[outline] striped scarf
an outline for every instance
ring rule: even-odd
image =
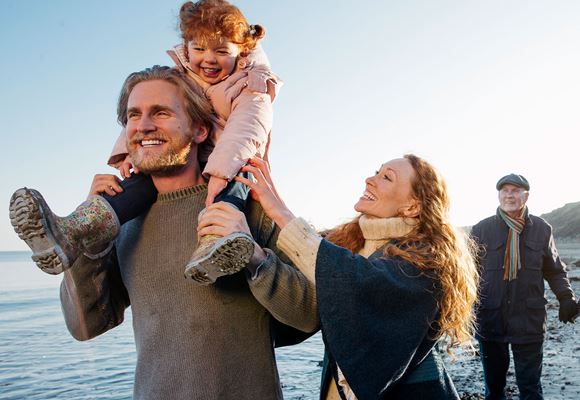
[[[509,231],[506,246],[506,250],[504,258],[504,274],[503,279],[511,281],[517,278],[517,273],[521,266],[520,259],[519,240],[521,232],[523,231],[527,214],[527,207],[524,207],[519,217],[513,218],[508,215],[500,208],[498,208],[498,213],[508,227]]]

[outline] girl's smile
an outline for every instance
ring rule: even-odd
[[[226,78],[234,72],[236,65],[237,58],[240,53],[239,47],[235,44],[227,40],[223,40],[202,44],[194,40],[187,43],[189,64],[191,69],[205,82],[209,84],[215,84],[220,82]]]

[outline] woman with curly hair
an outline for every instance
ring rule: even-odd
[[[307,222],[294,216],[277,193],[270,176],[268,165],[262,160],[254,159],[243,170],[253,173],[255,181],[237,178],[252,189],[252,196],[259,201],[267,214],[281,229],[277,244],[308,279],[315,282],[321,327],[326,350],[320,399],[455,399],[459,397],[439,355],[437,343],[444,338],[449,347],[469,341],[473,330],[473,307],[476,300],[478,276],[469,239],[452,227],[448,218],[449,201],[446,186],[442,178],[430,164],[415,155],[406,155],[383,164],[374,176],[367,178],[364,193],[353,208],[361,214],[349,222],[319,235]],[[215,232],[215,218],[211,217],[200,223],[200,228]]]

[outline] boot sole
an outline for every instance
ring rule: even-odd
[[[43,214],[43,209],[47,208],[43,201],[39,193],[31,189],[24,188],[16,191],[11,198],[9,210],[10,220],[15,231],[18,235],[30,248],[33,252],[32,259],[41,270],[49,274],[54,275],[62,273],[64,269],[69,268],[69,260],[50,232],[47,221]]]
[[[248,237],[242,236],[238,236],[233,238],[221,238],[222,242],[218,242],[215,250],[195,263],[191,263],[187,265],[184,273],[186,277],[191,279],[201,285],[208,285],[213,283],[219,278],[223,276],[235,274],[245,268],[250,260],[254,250],[254,241]]]

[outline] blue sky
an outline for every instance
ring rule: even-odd
[[[470,225],[493,213],[497,205],[495,181],[511,171],[523,174],[532,183],[529,204],[532,213],[540,214],[580,199],[578,156],[580,125],[580,23],[580,2],[574,0],[482,1],[305,1],[235,1],[252,23],[262,24],[268,31],[263,44],[275,71],[286,82],[275,105],[275,122],[271,155],[273,174],[289,207],[321,229],[342,222],[355,214],[352,207],[364,189],[364,179],[383,162],[411,151],[431,161],[445,175],[452,198],[452,219],[457,225]],[[8,200],[15,189],[24,186],[39,189],[57,214],[66,214],[85,198],[94,174],[115,172],[104,164],[119,130],[114,113],[120,87],[127,74],[155,64],[172,64],[164,51],[179,41],[176,25],[180,1],[82,1],[2,0],[0,16],[0,107],[4,155],[1,160],[0,200],[6,208],[0,219],[0,250],[23,250],[27,248],[14,233],[8,219]]]

